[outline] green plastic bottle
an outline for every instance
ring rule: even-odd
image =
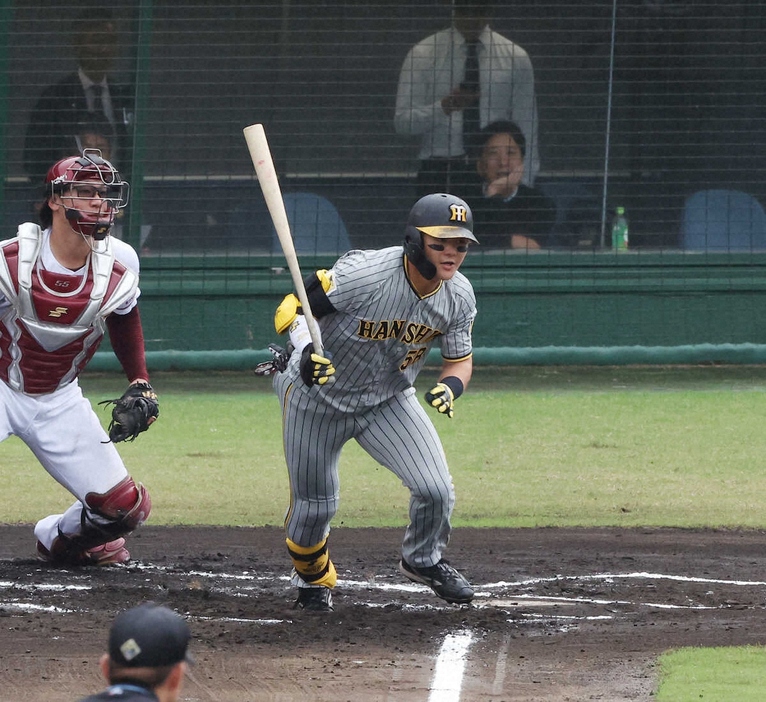
[[[620,206],[616,208],[616,213],[612,227],[612,249],[615,251],[623,251],[628,249],[629,231],[628,221],[626,216],[624,207]]]

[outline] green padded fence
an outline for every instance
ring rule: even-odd
[[[474,329],[475,359],[477,364],[515,364],[756,363],[763,363],[766,346],[766,255],[663,253],[616,254],[472,254],[463,268],[476,287],[478,314]],[[273,313],[282,296],[291,291],[291,279],[283,261],[262,262],[201,258],[194,262],[144,259],[142,310],[150,366],[157,368],[244,368],[267,358],[267,344],[278,341],[273,328]],[[303,259],[305,271],[331,265],[333,257],[307,257]],[[99,368],[114,365],[108,353],[101,352],[93,363]]]

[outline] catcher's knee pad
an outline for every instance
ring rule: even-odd
[[[65,535],[60,532],[49,550],[55,560],[66,561],[75,561],[85,551],[130,533],[146,520],[151,510],[151,499],[143,485],[135,483],[131,477],[127,477],[105,494],[88,493],[84,501],[84,507],[82,511],[80,533],[75,535]]]
[[[148,492],[142,484],[136,484],[131,477],[127,477],[113,488],[104,494],[88,493],[85,498],[85,502],[87,509],[83,511],[84,518],[93,524],[93,520],[87,515],[88,511],[101,518],[96,525],[102,529],[109,532],[112,538],[116,538],[132,532],[148,518],[151,510],[151,499]],[[99,523],[103,520],[105,524]]]
[[[286,538],[287,547],[297,574],[307,583],[314,585],[320,585],[330,588],[334,587],[337,581],[336,569],[329,556],[329,551],[326,538],[320,543],[310,547],[303,547]]]

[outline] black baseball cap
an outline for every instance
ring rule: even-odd
[[[109,640],[109,653],[111,660],[122,666],[131,667],[157,667],[173,665],[182,661],[192,662],[187,651],[190,635],[189,627],[183,618],[167,607],[149,602],[124,611],[115,618],[110,631]]]

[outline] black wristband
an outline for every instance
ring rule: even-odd
[[[448,376],[441,379],[439,382],[449,387],[453,394],[453,399],[457,399],[464,391],[464,385],[462,381],[458,377],[454,376]]]

